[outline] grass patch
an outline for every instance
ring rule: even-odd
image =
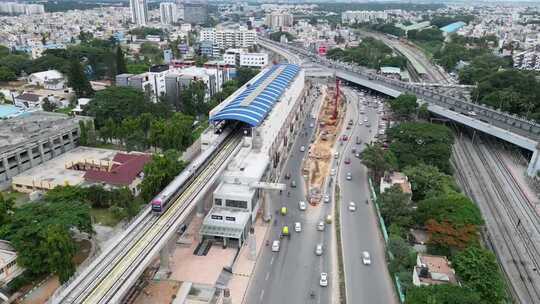
[[[90,213],[92,217],[95,224],[98,224],[113,227],[119,223],[121,219],[117,218],[110,209],[96,208],[91,208]]]
[[[335,195],[334,199],[335,205],[335,224],[337,245],[338,257],[338,268],[339,284],[340,296],[339,303],[346,304],[346,298],[345,279],[343,259],[342,245],[340,225],[340,190],[339,186],[335,186]]]
[[[109,143],[97,142],[96,144],[91,147],[107,149],[119,150],[123,151],[125,150],[123,146],[122,145],[112,144],[114,143]]]

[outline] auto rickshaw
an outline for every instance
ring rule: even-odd
[[[282,216],[285,216],[287,213],[287,207],[281,207],[280,212]]]

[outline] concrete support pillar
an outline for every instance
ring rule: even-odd
[[[19,173],[23,171],[22,166],[21,157],[20,153],[21,153],[20,151],[15,153],[15,157],[17,162],[17,169]]]
[[[528,176],[532,177],[536,176],[538,170],[539,172],[540,168],[540,161],[539,148],[537,145],[537,149],[534,151],[528,166],[527,171]]]
[[[267,193],[265,192],[263,192],[261,196],[263,207],[263,219],[268,222],[269,221],[271,220],[271,201],[269,198]]]
[[[6,157],[5,156],[2,160],[4,168],[5,168],[5,173],[7,178],[10,178],[11,177],[9,164],[8,162],[8,158]]]
[[[65,143],[62,135],[61,134],[59,138],[60,140],[61,149],[62,153],[65,153],[66,151],[64,143]]]
[[[166,272],[166,273],[170,272],[170,259],[169,246],[165,245],[160,251],[160,272]]]
[[[52,138],[49,138],[48,142],[51,150],[51,158],[54,158],[56,155],[55,150],[54,143]]]
[[[253,227],[250,227],[249,235],[248,236],[248,241],[247,239],[250,254],[249,255],[249,259],[255,261],[257,257],[256,244],[256,239],[255,232]]]
[[[38,147],[40,155],[41,162],[42,164],[45,160],[44,155],[43,143],[38,143]]]
[[[30,167],[34,167],[34,163],[32,151],[32,148],[28,148],[27,150],[27,154],[29,158]]]
[[[72,147],[74,147],[74,141],[73,134],[70,130],[69,135],[69,140]]]

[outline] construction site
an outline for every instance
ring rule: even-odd
[[[318,117],[318,123],[316,126],[315,136],[312,143],[309,148],[308,157],[304,160],[303,169],[303,175],[307,177],[307,186],[310,204],[315,205],[321,201],[324,187],[325,187],[327,178],[331,176],[331,170],[332,158],[334,154],[333,148],[338,139],[337,135],[343,123],[345,98],[340,92],[338,80],[334,86],[327,86],[326,92],[323,92],[323,102],[319,110]]]

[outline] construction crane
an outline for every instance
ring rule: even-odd
[[[336,120],[338,115],[338,107],[340,92],[339,86],[340,82],[338,78],[336,77],[335,76],[336,87],[335,96],[334,111],[333,115],[333,119]]]

